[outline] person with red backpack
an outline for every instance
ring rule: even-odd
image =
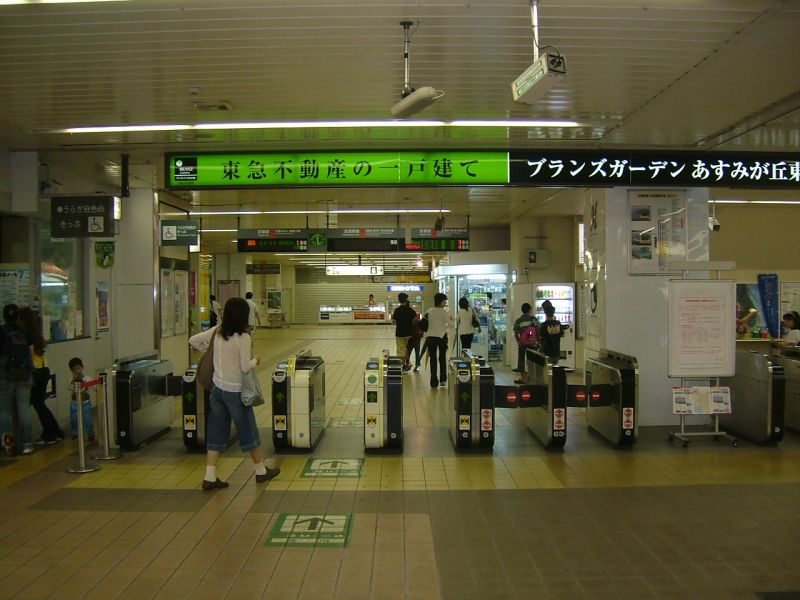
[[[19,307],[14,304],[8,304],[3,309],[4,324],[0,330],[0,439],[6,454],[13,455],[15,451],[12,420],[13,408],[16,408],[20,434],[19,444],[22,454],[31,454],[33,450],[32,427],[30,408],[30,401],[33,371],[33,362],[30,348],[32,344],[31,336],[19,325]]]
[[[525,383],[526,350],[529,348],[536,348],[538,341],[538,322],[536,318],[532,313],[532,307],[530,303],[524,303],[521,308],[523,314],[514,322],[513,331],[518,344],[518,355],[517,368],[513,370],[519,374],[519,379],[515,380],[516,384]]]

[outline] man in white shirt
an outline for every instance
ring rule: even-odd
[[[256,331],[256,325],[261,326],[260,314],[259,313],[258,305],[252,300],[253,296],[252,292],[247,292],[245,298],[246,301],[250,308],[249,317],[249,326],[251,330],[251,336],[254,336]]]

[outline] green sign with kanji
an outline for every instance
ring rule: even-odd
[[[272,187],[332,186],[419,185],[465,185],[508,184],[509,156],[507,152],[487,151],[451,151],[359,152],[342,152],[242,153],[214,154],[196,154],[186,153],[166,155],[166,187],[173,189]]]

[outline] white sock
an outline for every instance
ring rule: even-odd
[[[216,466],[207,466],[206,469],[205,480],[211,482],[217,481],[216,480]]]
[[[267,471],[267,470],[264,464],[263,459],[262,461],[258,463],[254,463],[255,470],[255,474],[258,475],[264,475]]]

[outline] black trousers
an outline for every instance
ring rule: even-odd
[[[63,439],[64,435],[52,413],[46,403],[46,391],[50,374],[49,369],[45,368],[34,370],[30,402],[36,412],[42,427],[42,433],[41,438],[46,441],[53,441],[60,437]]]
[[[474,332],[469,334],[464,334],[459,336],[462,349],[471,349],[471,345],[474,337]]]
[[[446,356],[448,343],[448,339],[446,335],[443,338],[433,337],[427,337],[427,350],[429,354],[430,366],[431,373],[430,382],[431,387],[436,387],[441,383],[447,382],[447,360]],[[438,367],[439,376],[437,379],[437,365]]]

